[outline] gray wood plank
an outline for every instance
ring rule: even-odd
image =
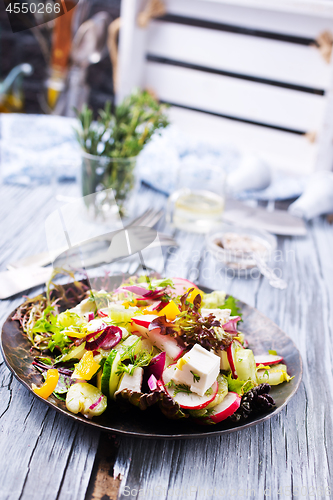
[[[35,398],[11,375],[0,356],[0,430],[1,442],[0,465],[0,498],[4,500],[25,500],[39,498],[52,500],[59,499],[84,500],[94,462],[99,440],[100,432],[75,423],[59,414]],[[7,186],[2,191],[0,209],[0,262],[1,270],[5,270],[7,262],[47,249],[44,226],[44,220],[58,205],[54,198],[52,186],[41,186],[32,190],[30,189]],[[22,302],[22,297],[16,296],[12,300],[0,301],[0,322],[4,321],[10,312]],[[32,296],[38,294],[44,287],[39,287],[30,292]],[[68,188],[69,195],[72,188]]]
[[[167,252],[166,271],[168,275],[183,276],[209,287],[223,289],[259,309],[282,327],[300,349],[304,362],[304,377],[300,390],[279,415],[256,427],[221,437],[184,441],[150,441],[122,438],[113,474],[122,477],[119,498],[159,499],[190,498],[203,500],[229,497],[255,499],[291,497],[290,492],[296,498],[330,498],[327,487],[332,487],[332,447],[333,443],[332,400],[333,389],[332,362],[333,358],[332,345],[333,267],[331,256],[333,228],[321,219],[310,224],[308,238],[288,238],[278,241],[285,258],[277,262],[289,284],[287,291],[273,290],[264,279],[230,278],[206,252],[204,237],[172,231],[161,222],[159,228],[176,234],[180,247]],[[38,497],[49,499],[84,499],[98,446],[99,433],[74,423],[53,411],[37,400],[13,378],[0,359],[0,431],[1,441],[0,466],[0,499],[35,499],[38,484]],[[0,207],[0,264],[2,271],[7,262],[46,249],[43,220],[57,205],[52,197],[52,188],[45,186],[32,190],[10,187],[3,189]],[[148,206],[164,206],[165,197],[143,188],[137,210],[141,212]],[[0,321],[22,300],[17,297],[12,300],[0,302]]]
[[[209,255],[205,255],[202,238],[187,235],[182,241],[180,253],[188,249],[190,253],[189,259],[177,267],[183,272],[189,272],[191,258],[199,270],[199,282],[207,286],[223,289],[256,307],[279,324],[296,343],[302,354],[305,366],[303,382],[297,394],[280,414],[268,421],[246,430],[220,437],[186,441],[136,441],[132,439],[122,439],[113,474],[123,476],[119,498],[160,499],[183,498],[210,499],[235,497],[256,499],[275,498],[301,497],[329,498],[332,485],[332,412],[332,322],[330,313],[333,300],[332,276],[333,272],[330,253],[332,247],[333,230],[322,221],[317,221],[311,225],[309,238],[280,239],[279,246],[283,253],[283,261],[277,260],[276,267],[280,268],[289,284],[287,291],[273,290],[263,278],[254,280],[241,278],[231,279],[221,271]],[[201,258],[194,257],[194,251],[200,248]]]

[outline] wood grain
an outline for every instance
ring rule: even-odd
[[[279,239],[279,247],[283,257],[276,255],[275,267],[279,268],[289,285],[285,292],[272,289],[264,279],[230,279],[205,252],[201,237],[179,234],[177,239],[183,242],[178,254],[174,255],[174,262],[178,260],[179,270],[191,279],[198,269],[198,282],[208,286],[224,289],[252,305],[278,323],[296,343],[302,354],[305,362],[305,375],[300,389],[295,397],[279,415],[253,428],[217,438],[208,438],[202,442],[193,440],[185,442],[138,442],[131,439],[122,439],[114,473],[123,475],[119,498],[153,499],[188,498],[212,499],[221,498],[289,498],[292,491],[294,498],[303,497],[330,498],[332,485],[332,415],[332,323],[329,312],[333,305],[333,291],[332,287],[333,269],[328,256],[333,237],[332,231],[328,224],[320,220],[315,222],[309,227],[310,233],[307,238]],[[186,248],[191,251],[186,262],[182,262],[181,254]]]
[[[186,441],[141,440],[126,438],[119,440],[119,448],[115,440],[57,414],[35,398],[11,376],[4,364],[0,363],[0,431],[1,441],[0,466],[0,500],[32,499],[69,500],[116,499],[118,485],[118,499],[201,499],[236,498],[240,499],[331,498],[331,493],[324,488],[332,487],[332,467],[333,427],[331,407],[333,403],[332,348],[333,270],[331,251],[333,243],[333,228],[322,218],[309,224],[308,237],[278,239],[282,257],[278,255],[274,266],[280,269],[289,286],[285,292],[272,289],[264,279],[233,279],[220,268],[206,251],[203,237],[175,231],[180,247],[167,253],[166,273],[189,278],[207,286],[223,289],[258,309],[278,324],[294,341],[301,352],[304,363],[304,377],[299,391],[280,414],[268,421],[248,429],[220,437]],[[0,261],[3,271],[7,262],[46,249],[43,222],[55,205],[51,189],[44,187],[32,190],[10,187],[2,191],[0,210]],[[166,198],[147,189],[142,191],[140,211],[151,205],[162,206]],[[0,320],[4,320],[21,301],[20,296],[0,303]]]
[[[1,442],[0,465],[0,500],[34,500],[38,498],[49,500],[79,500],[84,499],[92,471],[99,440],[99,431],[89,429],[58,414],[38,400],[13,378],[4,363],[0,353],[0,428]],[[41,186],[35,189],[22,188],[6,186],[6,190],[2,187],[0,210],[1,226],[0,257],[1,270],[5,270],[8,261],[47,249],[44,233],[44,219],[57,206],[51,186]],[[0,319],[2,324],[11,310],[22,302],[22,298],[18,296],[12,299],[0,302]],[[38,294],[42,287],[33,289],[33,294]]]
[[[166,65],[147,61],[144,82],[144,87],[153,89],[160,100],[212,112],[299,131],[318,130],[323,118],[325,100],[320,96],[243,80],[231,78],[180,67]]]
[[[156,20],[151,23],[149,30],[146,51],[150,54],[157,56],[233,73],[261,78],[319,89],[327,89],[329,85],[330,69],[315,46],[307,46],[249,36],[237,33],[230,33],[204,28],[174,24]]]
[[[121,479],[121,477],[114,477],[114,464],[119,444],[115,437],[109,434],[101,433],[100,441],[95,463],[86,496],[84,500],[117,500]]]

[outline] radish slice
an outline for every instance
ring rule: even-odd
[[[179,278],[172,278],[173,283],[175,288],[171,289],[170,296],[175,297],[180,295],[184,295],[190,287],[191,288],[198,289],[198,287],[187,279]]]
[[[230,416],[238,409],[241,403],[241,398],[238,394],[233,392],[229,392],[222,402],[215,407],[214,408],[214,414],[209,417],[207,417],[216,423],[218,423]]]
[[[97,315],[100,317],[108,317],[108,315],[106,311],[102,309],[98,309],[100,310],[97,310]]]
[[[156,315],[152,314],[153,315],[134,316],[131,321],[137,326],[142,327],[142,331],[144,336],[147,336],[150,323],[155,319],[159,317],[160,316]]]
[[[237,379],[238,375],[236,370],[236,366],[235,359],[236,350],[241,349],[239,348],[243,349],[243,347],[238,341],[234,340],[231,345],[227,348],[227,354],[228,360],[232,374],[233,378]]]
[[[159,311],[163,309],[167,304],[167,302],[157,301],[156,301],[145,309],[152,312],[153,314],[154,312],[155,311]]]
[[[176,359],[183,353],[184,349],[178,345],[177,340],[169,335],[161,335],[159,327],[149,330],[149,326],[153,319],[157,318],[160,316],[152,315],[146,315],[142,316],[134,316],[132,319],[132,324],[138,334],[142,337],[149,339],[152,343],[154,345],[162,351],[164,351],[172,360]]]
[[[280,363],[283,361],[283,357],[282,357],[278,355],[267,354],[264,354],[260,355],[255,355],[256,366],[258,366],[261,364],[266,366],[267,365],[271,365]]]
[[[218,384],[216,380],[211,387],[212,390],[210,395],[199,396],[198,394],[192,392],[188,394],[189,393],[184,392],[180,392],[175,395],[175,388],[167,385],[171,380],[176,367],[175,363],[169,367],[163,372],[162,379],[166,392],[178,403],[181,408],[186,409],[197,410],[205,408],[211,401],[215,398],[218,391]]]

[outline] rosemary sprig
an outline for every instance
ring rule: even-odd
[[[103,157],[103,162],[98,169],[94,161],[85,157],[84,162],[83,179],[83,196],[96,192],[97,186],[102,186],[106,189],[110,188],[114,190],[117,201],[120,205],[134,185],[134,171],[135,162],[130,161],[138,155],[156,131],[165,128],[169,123],[165,113],[167,106],[159,104],[153,96],[146,91],[135,91],[120,104],[112,109],[110,101],[106,103],[105,108],[98,112],[97,120],[95,121],[91,110],[84,104],[81,112],[76,111],[80,126],[75,132],[78,141],[82,149],[87,153],[94,156]]]

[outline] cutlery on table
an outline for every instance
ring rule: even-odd
[[[303,236],[307,234],[307,230],[304,220],[291,214],[286,211],[276,209],[272,211],[269,211],[262,207],[257,206],[253,207],[234,199],[228,198],[226,204],[224,215],[224,221],[234,224],[239,224],[256,228],[265,230],[273,234],[289,236]]]
[[[148,226],[157,224],[164,211],[150,209],[123,229],[94,238],[65,250],[54,260],[53,267],[62,267],[69,266],[73,268],[89,268],[109,263],[140,252],[147,247],[151,248],[163,246],[179,246],[171,236],[160,233]],[[41,254],[24,259],[11,264],[12,268],[8,271],[0,272],[0,299],[4,299],[38,285],[45,283],[49,278],[53,269],[49,267],[41,267],[51,262],[48,254]],[[21,265],[27,262],[31,265]]]
[[[7,269],[11,270],[33,265],[34,266],[44,266],[49,265],[51,261],[49,252],[42,252],[42,253],[26,257],[13,262],[7,263]],[[161,218],[163,214],[164,210],[162,209],[156,210],[151,208],[146,210],[143,214],[131,221],[126,227],[129,227],[135,225],[140,225],[148,227],[154,227]],[[160,232],[159,236],[163,241],[167,242],[169,236],[161,234]],[[101,235],[99,238],[102,240],[107,240],[107,235]],[[169,245],[178,245],[172,238],[173,243]]]

